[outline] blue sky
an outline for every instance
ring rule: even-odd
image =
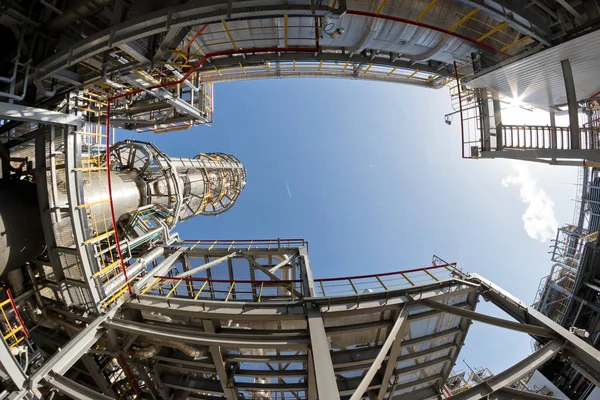
[[[460,134],[458,124],[445,125],[443,115],[451,111],[448,89],[435,90],[378,82],[313,79],[290,79],[234,82],[216,85],[214,122],[212,127],[196,127],[186,131],[160,135],[144,134],[134,138],[155,142],[169,156],[191,157],[201,152],[225,152],[237,156],[248,169],[248,182],[237,204],[229,211],[217,217],[199,217],[181,224],[178,229],[183,239],[305,238],[309,243],[311,264],[315,277],[330,277],[401,270],[430,265],[433,254],[458,263],[462,269],[483,275],[528,303],[532,302],[540,280],[550,270],[549,245],[533,239],[525,232],[522,216],[528,206],[521,201],[518,186],[503,187],[502,180],[516,173],[512,162],[503,160],[461,160],[460,155]],[[528,336],[474,323],[456,367],[463,368],[462,357],[472,366],[487,366],[497,373],[530,353],[530,341]],[[553,202],[556,219],[561,225],[572,220],[576,172],[574,168],[527,164],[524,171]],[[482,302],[479,311],[502,315]]]

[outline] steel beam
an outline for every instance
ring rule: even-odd
[[[590,345],[558,324],[531,307],[516,298],[496,285],[481,276],[477,274],[469,274],[466,279],[472,282],[482,285],[482,294],[484,298],[490,301],[518,321],[537,325],[553,331],[560,337],[566,340],[567,344],[563,352],[570,356],[573,362],[577,362],[584,373],[591,381],[600,383],[600,351]],[[539,341],[543,341],[545,339],[533,336]]]
[[[175,341],[206,346],[220,346],[226,348],[269,348],[292,349],[306,349],[309,341],[305,338],[278,336],[271,339],[260,338],[258,339],[252,338],[234,337],[224,334],[212,334],[195,329],[188,329],[158,326],[130,321],[113,319],[104,323],[106,327],[136,335],[149,336],[170,341]]]
[[[310,297],[317,297],[312,270],[310,264],[308,255],[308,251],[306,247],[303,247],[298,250],[301,261],[301,278],[303,282],[304,287],[303,289],[306,295]]]
[[[227,371],[225,363],[221,351],[221,347],[217,345],[211,345],[209,348],[223,392],[228,400],[235,400],[239,398],[237,390],[230,388],[230,377]],[[216,333],[213,321],[211,320],[203,320],[204,330],[208,333],[214,334]]]
[[[396,357],[400,354],[402,338],[407,327],[408,306],[405,306],[399,314],[382,347],[377,356],[364,376],[350,400],[360,400],[369,386],[373,378],[383,362],[386,355],[390,350],[390,358],[388,362],[383,376],[382,385],[377,399],[383,399],[387,391],[387,385],[384,389],[383,383],[387,376],[388,382],[396,365]]]
[[[54,372],[50,372],[45,381],[53,387],[60,391],[63,394],[75,400],[110,400],[115,398],[97,392]]]
[[[534,353],[502,372],[491,377],[483,382],[451,397],[454,400],[478,400],[486,397],[506,386],[508,386],[527,374],[542,366],[546,362],[551,359],[562,349],[566,342],[564,339],[554,339]]]
[[[500,327],[543,337],[555,337],[556,335],[550,329],[543,327],[516,322],[490,316],[472,311],[441,303],[428,299],[421,300],[421,303],[431,308],[451,314],[456,315],[473,320]]]
[[[179,44],[182,41],[189,31],[189,26],[171,26],[168,30],[157,50],[153,57],[153,63],[158,64],[159,62],[169,58],[170,54],[168,51],[169,49],[176,48]],[[171,17],[171,12],[169,9],[167,18],[170,19]],[[170,20],[168,23],[170,26]]]
[[[224,262],[237,255],[239,255],[237,251],[225,256],[224,256],[212,261],[199,266],[177,275],[173,278],[185,278],[193,275],[200,272],[218,265]]]
[[[581,160],[600,161],[600,152],[595,149],[520,149],[516,150],[493,151],[485,152],[481,152],[480,158],[504,158],[509,159],[545,162],[549,164],[559,163],[552,159],[564,159]],[[577,162],[568,165],[579,166],[583,166],[582,162]]]
[[[82,118],[78,116],[32,107],[15,104],[0,102],[0,119],[19,121],[24,121],[30,123],[34,122],[38,123],[56,125],[66,125],[78,127],[83,123]]]
[[[184,35],[190,26],[217,23],[224,19],[253,19],[257,17],[264,17],[267,13],[271,18],[282,17],[286,14],[296,17],[318,18],[325,17],[338,17],[346,11],[344,0],[339,0],[337,9],[321,5],[305,5],[287,4],[247,7],[236,7],[231,10],[231,15],[227,18],[227,10],[225,6],[222,11],[204,3],[189,3],[158,10],[154,12],[139,16],[110,27],[101,32],[92,35],[74,44],[68,49],[54,55],[38,66],[40,79],[45,79],[51,76],[56,72],[93,57],[121,44],[130,42],[133,35],[139,40],[159,33],[172,32],[170,36],[173,40],[183,29]],[[159,62],[163,57],[171,42],[164,39],[157,54],[152,58],[155,63]]]
[[[389,358],[386,364],[382,377],[382,383],[376,398],[380,400],[385,398],[388,389],[390,385],[390,380],[393,373],[396,368],[397,360],[401,353],[402,347],[402,340],[408,327],[408,323],[404,325],[404,329],[396,329],[396,325],[400,322],[401,324],[407,320],[408,312],[408,308],[406,305],[399,314],[397,319],[385,343],[390,339],[391,335],[394,334],[393,343],[389,348],[390,349]]]
[[[566,59],[561,61],[561,65],[565,86],[568,108],[570,132],[570,149],[581,149],[580,136],[580,131],[578,113],[578,106],[577,95],[570,60]]]
[[[128,43],[123,43],[118,46],[121,50],[128,54],[142,64],[149,64],[150,60],[148,59],[145,51],[139,48],[135,42]]]
[[[519,1],[503,0],[454,0],[473,8],[479,8],[480,12],[490,16],[498,21],[506,21],[510,27],[525,35],[529,35],[539,42],[546,46],[551,46],[549,38],[551,34],[547,29],[551,24],[533,13],[533,12],[522,7],[524,3]]]
[[[270,278],[274,281],[280,281],[281,279],[272,273],[270,272],[268,268],[262,265],[257,262],[252,258],[243,254],[243,257],[251,263],[255,267],[264,273]],[[293,291],[295,295],[301,298],[305,296],[296,290],[291,283],[281,283],[281,286]]]
[[[135,292],[139,292],[143,290],[146,285],[150,282],[155,279],[154,276],[166,276],[168,273],[179,259],[179,257],[187,250],[179,249],[167,257],[153,269],[142,278],[133,285],[133,289]]]
[[[58,352],[47,361],[29,380],[29,387],[40,395],[37,385],[53,373],[61,375],[68,371],[88,350],[103,334],[103,329],[102,324],[107,320],[115,315],[119,307],[115,307],[96,319],[90,323],[72,339]]]
[[[284,255],[284,261],[283,259],[280,263],[269,269],[269,272],[274,273],[281,268],[292,262],[297,256],[297,254],[295,254],[290,257],[286,259]]]
[[[319,310],[316,306],[309,304],[307,313],[312,359],[318,396],[319,399],[338,399],[340,395],[338,390],[337,383],[330,352],[329,344],[325,330],[323,319]]]

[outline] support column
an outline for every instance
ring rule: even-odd
[[[581,149],[580,138],[580,133],[578,117],[578,105],[572,71],[569,58],[561,61],[561,65],[565,84],[570,124],[570,137],[571,141],[570,145],[570,149]]]
[[[314,280],[310,266],[308,255],[306,247],[299,248],[300,257],[302,261],[301,270],[301,274],[305,296],[310,297],[315,297],[317,296],[315,288]]]
[[[487,95],[487,89],[485,88],[483,89],[477,89],[477,96],[479,100],[479,107],[481,124],[482,134],[482,151],[491,151],[490,134],[490,118],[489,103]]]
[[[316,386],[318,395],[318,399],[323,400],[336,399],[340,398],[336,377],[334,371],[328,340],[326,333],[322,316],[318,306],[309,303],[307,304],[308,310],[307,314],[308,318],[308,324],[311,347],[312,359],[315,375]],[[310,391],[310,383],[309,385],[309,393]]]
[[[501,105],[498,91],[493,91],[492,97],[493,103],[494,118],[496,137],[496,151],[502,151],[504,144],[503,137],[503,130],[501,110]]]
[[[551,132],[551,148],[553,149],[557,149],[557,140],[556,123],[556,119],[555,110],[552,108],[550,108],[550,125],[552,129]]]
[[[209,350],[211,354],[222,389],[227,400],[236,400],[238,397],[237,391],[229,387],[229,375],[227,371],[226,365],[224,361],[220,346],[214,345],[209,346]],[[208,333],[214,334],[216,331],[212,320],[204,320],[203,322],[204,330]]]

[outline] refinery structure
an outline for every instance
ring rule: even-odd
[[[0,63],[0,310],[0,399],[407,399],[557,399],[557,390],[572,400],[590,399],[600,382],[600,268],[595,254],[600,220],[599,83],[600,8],[594,0],[478,0],[343,0],[158,2],[147,0],[28,0],[3,4],[0,15],[4,51]],[[198,240],[178,236],[178,222],[226,213],[243,195],[247,171],[234,155],[211,153],[167,155],[147,139],[114,141],[116,129],[169,134],[213,122],[213,92],[220,82],[287,77],[348,78],[399,83],[449,91],[452,107],[445,122],[460,126],[463,158],[504,158],[581,167],[575,221],[556,232],[550,274],[543,279],[531,306],[479,275],[434,256],[431,265],[359,276],[314,278],[320,266],[311,264],[305,239]],[[466,376],[455,368],[471,322],[489,324],[532,336],[533,352],[517,364],[495,375],[479,369]],[[502,122],[502,109],[517,101],[549,112],[546,125],[509,125]],[[475,311],[480,298],[503,310],[511,319],[494,317]],[[557,115],[569,116],[568,126],[556,125]],[[547,382],[536,389],[527,383],[539,378]]]

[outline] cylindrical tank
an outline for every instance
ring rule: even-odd
[[[88,205],[86,208],[89,220],[88,225],[93,235],[98,235],[112,229],[112,223],[110,205],[106,200],[109,196],[108,191],[108,183],[106,174],[93,174],[92,176],[83,176],[83,200],[82,204]],[[137,177],[135,173],[129,172],[125,172],[111,171],[111,178],[112,194],[114,210],[117,220],[123,216],[134,212],[140,207],[142,200],[141,189],[137,182]],[[67,193],[59,190],[59,204],[63,204],[67,203]],[[62,229],[69,229],[70,221],[66,219],[61,223],[67,225]]]
[[[10,270],[21,266],[27,261],[39,256],[44,250],[45,246],[42,230],[37,199],[36,185],[28,181],[16,180],[0,180],[0,275],[3,275]]]

